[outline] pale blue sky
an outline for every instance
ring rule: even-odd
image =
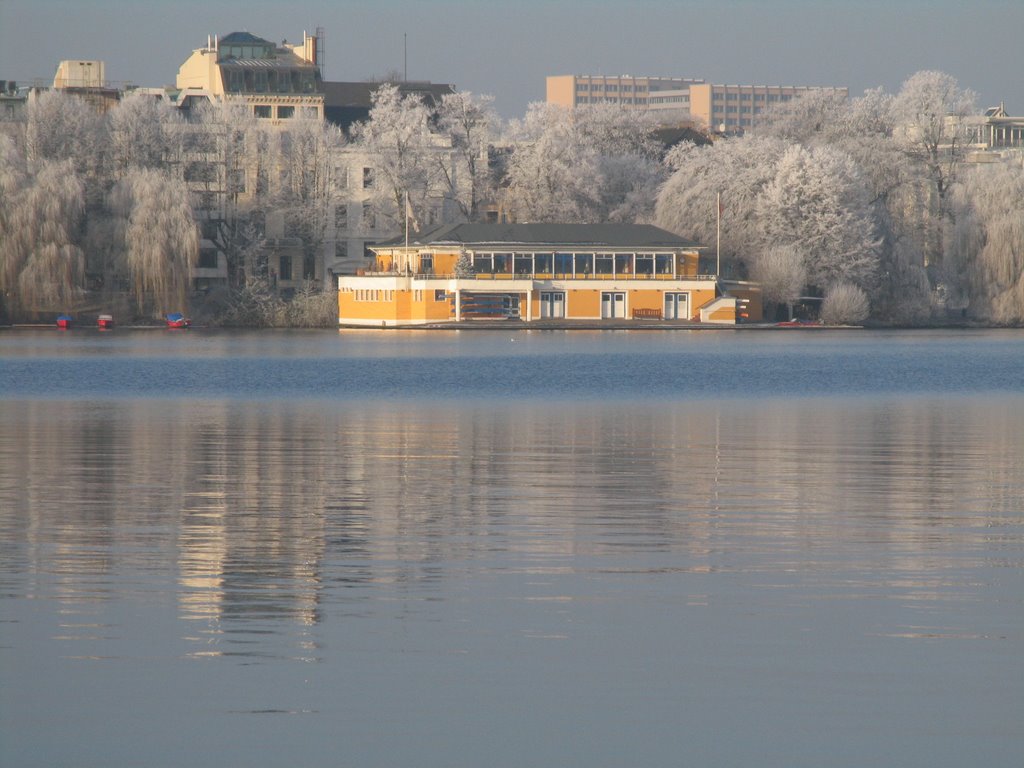
[[[715,0],[560,0],[359,0],[324,2],[275,0],[0,0],[0,79],[51,80],[60,59],[104,59],[108,79],[147,85],[173,84],[178,66],[211,35],[244,29],[269,40],[299,41],[304,30],[326,28],[326,79],[359,80],[403,67],[403,34],[408,34],[408,78],[454,83],[459,89],[492,94],[503,117],[521,116],[530,101],[543,100],[546,74],[621,74],[701,77],[715,83],[848,85],[853,95],[878,85],[894,92],[905,78],[919,69],[942,69],[979,94],[979,107],[1004,101],[1011,114],[1024,114],[1024,77],[1019,63],[1024,36],[1024,0]]]

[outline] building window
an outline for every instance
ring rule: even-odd
[[[254,115],[256,118],[267,119],[271,118],[272,113],[270,105],[254,105]]]
[[[308,280],[314,280],[316,277],[316,260],[314,254],[305,254],[303,260],[303,279]]]
[[[373,169],[369,167],[363,167],[363,174],[362,187],[365,189],[369,189],[373,187],[374,177],[373,173]]]
[[[435,302],[441,302],[449,300],[445,289],[436,289],[434,293],[434,298]]]
[[[419,271],[423,274],[429,274],[433,273],[433,258],[432,254],[422,254],[420,257],[420,266]]]
[[[335,207],[335,228],[341,230],[346,229],[348,224],[348,213],[347,204],[340,204]]]
[[[214,248],[204,248],[200,250],[198,263],[197,266],[203,269],[216,269],[218,266],[218,251]]]
[[[376,224],[375,219],[375,215],[370,204],[371,203],[364,203],[362,209],[362,223],[365,228],[374,229]]]
[[[277,107],[277,115],[278,119],[290,119],[294,117],[294,113],[295,109],[294,106],[287,106],[283,105]]]
[[[292,257],[289,255],[281,255],[279,259],[279,275],[281,280],[292,280]]]

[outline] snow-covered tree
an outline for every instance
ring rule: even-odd
[[[34,312],[70,310],[79,299],[85,283],[85,259],[78,242],[85,205],[85,188],[75,172],[71,159],[60,162],[46,161],[36,162],[34,174],[21,174],[18,169],[0,173],[5,212],[0,215],[0,256],[3,262],[0,272],[0,284],[11,308]],[[7,157],[5,164],[19,162],[8,144],[3,152]]]
[[[30,98],[27,107],[27,120],[25,136],[25,156],[30,169],[43,162],[72,160],[77,177],[86,185],[87,200],[91,203],[100,203],[103,193],[103,172],[106,154],[106,135],[103,118],[95,108],[79,97],[56,91],[47,91]]]
[[[658,187],[664,178],[665,169],[658,161],[658,147],[652,137],[653,125],[646,113],[623,110],[612,105],[587,106],[568,109],[560,105],[531,104],[524,119],[512,125],[513,147],[507,170],[506,206],[519,221],[587,222],[634,221],[651,217]]]
[[[429,218],[425,216],[433,198],[443,194],[436,153],[445,139],[432,133],[430,111],[420,99],[411,95],[403,96],[397,85],[387,84],[379,87],[374,93],[369,119],[352,130],[355,147],[372,158],[374,177],[370,188],[379,207],[378,212],[398,228],[404,220],[407,200],[412,213],[411,220],[416,228]]]
[[[795,245],[805,254],[809,282],[824,289],[841,280],[865,287],[873,281],[878,264],[878,241],[869,194],[856,166],[847,155],[827,147],[818,147],[807,150],[800,146],[792,146],[780,158],[773,178],[765,187],[757,202],[760,226],[771,242]]]
[[[655,211],[655,224],[706,245],[716,244],[717,196],[721,193],[721,243],[723,272],[737,274],[752,254],[763,252],[770,244],[759,221],[758,201],[764,189],[774,179],[776,166],[788,146],[778,138],[751,136],[719,141],[709,146],[686,144],[673,148],[666,160],[675,171],[661,189]]]
[[[138,309],[159,316],[168,312],[181,311],[186,307],[191,271],[198,255],[199,235],[188,200],[188,191],[184,181],[154,169],[132,169],[111,193],[111,206],[123,221],[124,255]]]
[[[466,221],[477,221],[480,215],[480,204],[492,195],[494,186],[489,167],[489,151],[498,119],[493,109],[493,96],[475,96],[468,92],[459,92],[443,96],[437,115],[438,130],[448,138],[452,152],[437,152],[440,173],[447,197],[455,202]]]
[[[840,92],[822,89],[810,91],[798,98],[785,102],[778,102],[757,121],[757,133],[764,136],[773,136],[788,143],[813,144],[832,133],[836,127],[843,123],[843,116],[847,109],[846,99]]]
[[[284,216],[287,234],[302,238],[307,257],[319,257],[329,222],[333,220],[335,206],[348,198],[335,177],[336,157],[344,143],[342,131],[332,124],[314,118],[298,118],[288,123],[287,127],[279,130],[276,162],[279,184],[271,189],[268,206]]]
[[[168,102],[140,92],[131,92],[124,97],[117,106],[108,113],[109,158],[113,175],[116,179],[122,178],[130,168],[157,168],[177,164],[182,133],[181,127],[182,121],[178,111]]]
[[[821,319],[824,323],[832,325],[862,322],[869,317],[870,307],[867,295],[861,288],[848,282],[840,281],[831,286],[826,293],[822,304]]]
[[[929,186],[930,196],[927,209],[922,212],[922,229],[926,238],[923,247],[925,266],[940,265],[944,250],[943,237],[951,212],[948,199],[965,155],[966,118],[975,112],[975,96],[972,91],[960,89],[956,79],[946,73],[935,71],[920,71],[905,81],[893,102],[897,140],[919,167]]]
[[[792,305],[799,299],[808,280],[806,257],[796,245],[776,245],[771,246],[753,256],[750,265],[750,277],[761,285],[763,300],[767,306],[784,304],[787,309],[787,319],[792,318]]]
[[[973,317],[1001,324],[1024,324],[1024,169],[1017,163],[984,164],[963,174],[963,185],[959,185],[951,203],[958,209],[956,225],[948,242],[947,262],[954,263],[965,277],[970,294],[970,312]]]

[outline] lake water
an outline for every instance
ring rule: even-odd
[[[679,331],[675,332],[74,332],[0,331],[0,766],[338,766],[393,768],[693,766],[1020,766],[1024,755],[1024,332]]]

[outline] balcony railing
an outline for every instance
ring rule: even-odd
[[[411,273],[397,270],[383,271],[359,270],[356,275],[378,277],[410,277],[417,280],[461,279],[466,280],[605,280],[632,281],[666,281],[681,280],[716,281],[718,275],[710,274],[687,275],[681,274],[645,274],[623,273],[604,273],[575,275],[568,273],[481,273],[460,277],[453,273]]]

